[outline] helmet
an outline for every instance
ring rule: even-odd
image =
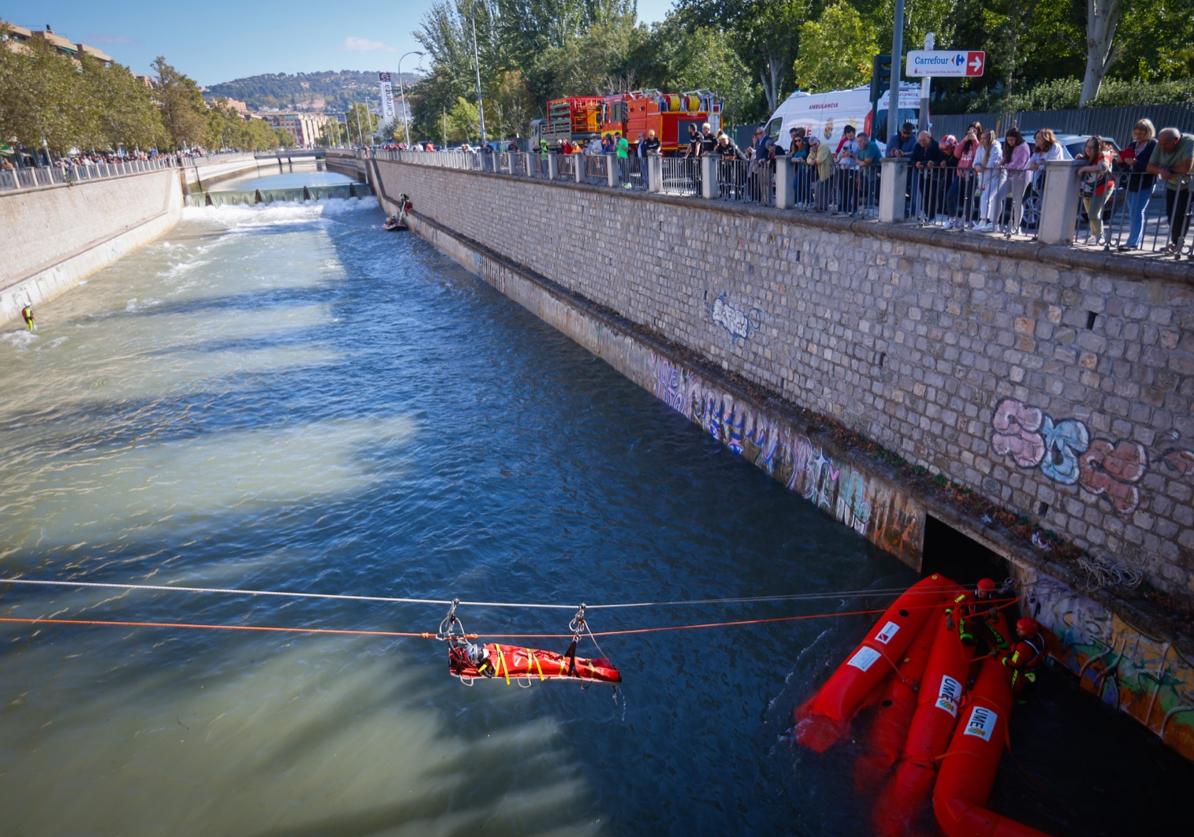
[[[1039,625],[1035,620],[1029,617],[1022,617],[1016,621],[1016,631],[1021,634],[1030,635],[1039,631]]]
[[[978,581],[977,586],[978,591],[986,594],[995,593],[997,586],[994,580],[989,578],[983,578]]]

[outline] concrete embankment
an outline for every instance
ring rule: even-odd
[[[5,230],[5,256],[0,268],[0,324],[19,317],[21,306],[42,303],[77,285],[80,280],[168,231],[180,218],[184,201],[178,170],[169,170],[28,190],[0,192],[0,229]]]
[[[918,568],[942,532],[954,531],[1006,559],[1030,611],[1058,635],[1059,657],[1092,692],[1141,721],[1171,746],[1194,759],[1194,640],[1184,614],[1194,603],[1194,334],[1194,297],[1188,272],[1040,247],[787,213],[390,162],[371,164],[375,189],[388,211],[399,192],[412,196],[414,231],[691,419],[718,440],[877,545]],[[1136,593],[1118,581],[1135,573],[1163,595]]]

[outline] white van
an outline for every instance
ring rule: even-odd
[[[918,123],[920,83],[910,82],[901,84],[899,113],[894,126],[887,127],[887,114],[890,92],[885,90],[878,103],[878,121],[871,112],[870,86],[863,86],[852,89],[813,94],[798,91],[790,95],[778,108],[767,123],[766,132],[786,150],[791,128],[804,127],[807,135],[815,136],[822,142],[828,140],[836,147],[847,124],[879,141],[881,149],[904,122]]]

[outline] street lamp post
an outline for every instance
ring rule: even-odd
[[[471,16],[472,32],[476,73],[476,84],[479,115],[479,125],[481,144],[485,145],[487,140],[485,124],[480,72],[475,20],[475,3],[469,8],[474,12]]]
[[[887,137],[895,136],[898,131],[899,125],[898,121],[900,100],[901,74],[903,58],[903,42],[905,10],[905,0],[896,0],[892,47],[889,102],[887,126]]]
[[[404,88],[402,80],[402,60],[406,57],[412,55],[423,57],[424,53],[420,51],[410,51],[401,56],[398,61],[398,79],[400,90],[400,97],[406,145],[409,148],[411,144],[409,130],[409,116],[405,101]]]

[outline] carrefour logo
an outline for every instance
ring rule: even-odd
[[[954,56],[953,62],[956,66],[960,66],[966,63],[966,58],[961,54],[959,53]]]

